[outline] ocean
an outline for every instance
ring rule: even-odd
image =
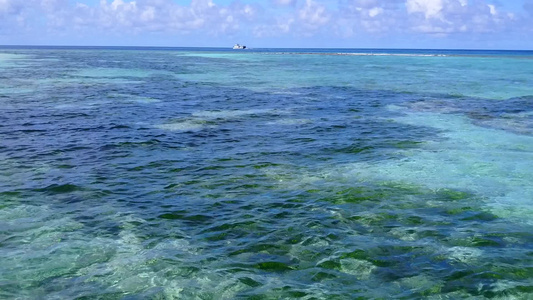
[[[264,49],[81,47],[0,47],[0,299],[532,299],[533,287],[533,51],[370,49]]]

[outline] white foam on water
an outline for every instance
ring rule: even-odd
[[[417,126],[427,126],[441,130],[440,140],[427,142],[419,149],[399,150],[398,154],[403,155],[404,159],[375,162],[355,162],[349,167],[351,175],[359,180],[403,182],[425,186],[435,190],[448,188],[471,191],[485,198],[492,212],[500,216],[516,217],[533,225],[533,202],[533,184],[533,137],[501,130],[476,126],[465,116],[449,114],[410,112],[404,110],[405,116],[396,118],[396,122]],[[390,107],[398,111],[397,107]]]

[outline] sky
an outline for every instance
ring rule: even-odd
[[[0,0],[0,45],[148,46],[191,47],[232,47],[236,42],[252,48],[279,48],[302,47],[335,48],[391,48],[466,49],[520,49],[533,50],[533,0],[193,0]]]

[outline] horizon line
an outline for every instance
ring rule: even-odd
[[[366,47],[261,47],[255,48],[247,46],[246,50],[261,49],[359,49],[366,50],[364,49],[393,50],[450,50],[483,51],[533,51],[533,49],[498,49],[494,48],[490,49],[486,48],[485,49],[481,48],[408,48],[378,47],[374,48]],[[222,47],[224,46],[154,46],[118,45],[112,45],[114,46],[106,45],[31,45],[27,44],[19,45],[4,45],[0,44],[0,48],[5,47],[58,47],[81,48],[87,48],[91,47],[96,48],[163,48],[208,48],[231,49],[232,46]]]
[[[444,50],[467,51],[533,51],[533,49],[504,49],[460,48],[408,48],[378,47],[374,48],[366,47],[261,47],[255,48],[251,47],[247,47],[246,50],[277,49],[349,49],[372,50]],[[154,46],[118,45],[112,45],[114,46],[106,45],[32,45],[28,44],[16,45],[0,45],[0,48],[7,47],[11,48],[20,47],[57,47],[80,48],[206,48],[231,49],[231,46],[226,47],[218,46]]]

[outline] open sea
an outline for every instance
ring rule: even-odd
[[[0,299],[457,299],[533,299],[533,51],[413,50],[367,49],[267,49],[75,47],[4,47],[0,47]]]

